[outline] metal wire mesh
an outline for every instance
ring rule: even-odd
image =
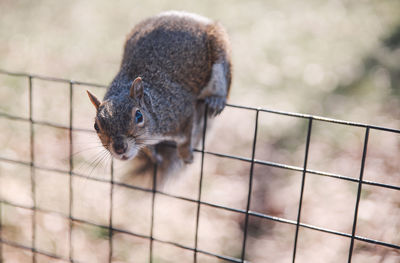
[[[348,238],[350,242],[348,257],[348,262],[352,261],[355,240],[390,248],[400,251],[399,245],[368,238],[356,234],[358,212],[363,185],[371,185],[385,189],[400,190],[399,186],[372,181],[363,179],[364,170],[367,153],[369,135],[371,130],[378,130],[386,132],[399,134],[400,130],[309,115],[227,104],[228,107],[255,112],[253,141],[251,158],[213,152],[205,150],[205,140],[207,125],[207,119],[204,120],[203,139],[200,149],[194,149],[201,154],[201,166],[198,187],[198,195],[196,199],[183,197],[164,192],[158,189],[156,184],[157,166],[154,167],[152,188],[145,188],[114,181],[114,172],[113,163],[111,163],[110,180],[90,177],[74,172],[72,156],[74,151],[73,146],[73,133],[77,131],[89,131],[73,127],[74,116],[73,111],[73,87],[81,85],[106,88],[102,85],[23,73],[18,73],[0,70],[0,74],[14,76],[27,79],[29,95],[29,117],[25,118],[5,113],[0,113],[0,118],[21,121],[29,123],[30,137],[30,161],[0,157],[0,162],[7,162],[30,167],[31,191],[33,206],[24,206],[5,200],[0,199],[0,230],[3,225],[1,221],[3,208],[4,205],[27,209],[32,211],[32,230],[31,244],[27,246],[4,238],[0,231],[0,262],[3,258],[3,249],[5,245],[32,252],[32,261],[36,262],[37,255],[41,255],[67,262],[76,262],[72,244],[72,239],[74,223],[81,223],[102,228],[108,231],[108,237],[109,251],[108,262],[112,262],[113,254],[113,236],[116,232],[149,240],[149,256],[151,263],[153,259],[153,246],[154,242],[162,243],[193,252],[193,261],[198,262],[197,256],[199,253],[214,257],[229,262],[246,262],[246,246],[249,224],[249,216],[274,221],[281,224],[295,225],[295,230],[292,262],[295,262],[300,227]],[[311,174],[353,182],[358,185],[351,233],[347,233],[303,223],[301,217],[304,189],[307,174]],[[358,178],[349,177],[337,174],[308,169],[307,167],[311,136],[314,121],[328,122],[336,125],[355,126],[365,130],[362,158],[360,164],[360,173]],[[301,167],[255,159],[259,118],[260,111],[278,115],[283,115],[308,120],[303,166]],[[250,210],[254,168],[255,164],[300,172],[302,173],[299,201],[296,220],[290,220],[261,213]],[[248,189],[246,209],[238,209],[207,202],[202,200],[202,194],[204,159],[206,155],[250,163],[250,169],[248,179]],[[245,216],[241,255],[237,258],[222,255],[199,249],[198,242],[200,209],[206,206],[241,214]],[[153,231],[154,227],[155,199],[157,195],[165,196],[197,204],[195,230],[194,246],[192,247],[155,237]],[[117,228],[113,224],[113,194],[115,185],[121,187],[146,192],[152,194],[151,205],[151,219],[150,235],[145,235]],[[53,123],[35,120],[32,115],[33,95],[33,79],[38,79],[69,84],[69,125],[65,126]],[[72,180],[74,177],[87,179],[111,185],[109,194],[110,204],[108,219],[109,223],[103,225],[78,218],[71,213],[74,205]],[[67,130],[69,135],[69,163],[68,170],[57,169],[45,167],[36,164],[34,146],[35,142],[34,125],[40,125]],[[37,170],[44,171],[53,171],[69,175],[69,207],[67,215],[54,211],[44,209],[37,206],[35,180],[35,174]],[[69,232],[68,236],[69,250],[69,257],[62,256],[38,249],[36,245],[36,224],[37,212],[57,214],[69,221]]]

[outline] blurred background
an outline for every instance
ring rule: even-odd
[[[107,85],[118,71],[125,38],[135,24],[145,18],[166,10],[183,10],[200,14],[219,21],[227,28],[232,44],[234,72],[229,102],[233,104],[312,114],[400,129],[400,1],[307,0],[229,1],[73,1],[41,1],[1,0],[0,5],[0,69],[97,83]],[[301,222],[351,234],[357,190],[357,183],[307,174]],[[314,121],[308,168],[355,178],[359,177],[365,130],[358,128]],[[260,112],[256,159],[303,167],[307,120]],[[296,221],[300,191],[301,173],[264,166],[255,165],[251,211]],[[400,245],[400,196],[398,191],[363,185],[356,235]],[[202,197],[204,201],[239,209],[246,209],[250,164],[206,155]],[[200,211],[199,232],[199,248],[226,256],[240,257],[242,247],[244,215],[203,206]],[[226,107],[207,134],[206,150],[250,158],[254,128],[254,112]],[[291,262],[295,226],[250,217],[246,256],[251,262]],[[157,195],[155,202],[154,237],[193,247],[197,204]],[[364,179],[400,186],[400,134],[372,130],[370,136]],[[146,235],[150,232],[151,194],[115,186],[114,195],[113,224],[118,228]],[[78,177],[73,179],[72,216],[102,225],[108,225],[110,185]],[[351,239],[300,228],[296,262],[347,262]],[[33,119],[67,126],[69,122],[68,100],[69,84],[33,79]],[[68,130],[34,125],[34,141],[35,165],[68,171],[69,158]],[[110,180],[110,160],[104,155],[95,134],[76,131],[74,135],[74,172],[102,180]],[[68,175],[36,169],[36,203],[40,208],[68,215],[69,203]],[[35,247],[68,258],[68,220],[55,214],[37,212]],[[32,206],[30,167],[7,162],[0,162],[0,199],[26,206]],[[82,262],[108,262],[108,234],[101,228],[75,223],[73,233],[73,255]],[[0,157],[30,162],[29,123],[0,118]],[[26,78],[0,75],[0,112],[28,118],[28,83]],[[2,204],[2,238],[30,246],[32,211]],[[200,154],[196,154],[194,163],[181,172],[159,180],[158,188],[165,192],[194,199],[198,196]],[[117,233],[114,238],[114,262],[148,262],[148,240]],[[85,93],[86,88],[101,97],[105,89],[74,85],[74,128],[92,129],[95,112]],[[400,262],[400,254],[398,250],[356,241],[352,262]],[[192,252],[156,242],[154,246],[154,262],[193,262]],[[152,186],[151,177],[129,177],[130,164],[115,162],[115,181],[142,187]],[[31,252],[2,245],[4,262],[31,262]],[[224,262],[212,257],[199,254],[199,262]],[[39,255],[38,262],[59,262]]]

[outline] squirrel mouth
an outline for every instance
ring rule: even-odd
[[[112,155],[117,159],[122,160],[124,161],[133,159],[137,154],[137,151],[133,149],[131,149],[124,153],[120,154],[116,153],[113,151],[111,151]]]
[[[113,154],[116,159],[122,160],[124,161],[132,159],[134,156],[135,155],[123,154]]]

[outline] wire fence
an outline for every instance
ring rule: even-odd
[[[299,237],[299,229],[305,228],[347,238],[350,240],[348,256],[348,262],[352,261],[355,240],[394,249],[400,253],[400,245],[360,236],[356,234],[358,219],[358,213],[363,185],[370,185],[385,189],[400,190],[399,186],[363,179],[370,131],[377,130],[392,133],[400,134],[400,130],[377,126],[326,118],[317,116],[279,111],[228,104],[227,107],[236,108],[242,110],[255,112],[251,158],[244,157],[208,151],[205,148],[205,140],[207,125],[207,119],[204,120],[203,138],[200,148],[194,150],[201,154],[201,166],[198,187],[198,195],[196,199],[178,196],[159,190],[156,183],[157,167],[154,167],[152,188],[148,188],[136,186],[114,181],[114,168],[112,163],[110,171],[111,180],[89,177],[73,171],[73,133],[77,131],[93,132],[89,130],[77,128],[73,126],[74,113],[73,88],[80,85],[104,88],[107,86],[97,84],[23,73],[19,73],[0,70],[0,74],[18,77],[26,79],[29,93],[29,117],[25,118],[2,112],[0,118],[25,122],[29,124],[30,138],[30,161],[0,157],[0,163],[5,162],[26,166],[30,168],[32,206],[25,206],[6,200],[0,199],[0,261],[3,262],[3,249],[5,245],[32,252],[32,262],[36,262],[37,254],[67,262],[76,262],[72,244],[72,239],[74,223],[81,223],[101,228],[107,231],[108,235],[109,251],[108,262],[112,261],[114,249],[113,236],[116,232],[149,240],[149,260],[153,262],[153,246],[155,242],[162,243],[193,252],[193,261],[197,262],[198,254],[204,254],[228,262],[246,262],[246,245],[248,234],[250,216],[295,226],[294,244],[291,261],[295,263]],[[303,223],[301,219],[305,183],[307,174],[311,174],[353,182],[358,185],[351,233],[342,232]],[[332,123],[337,125],[354,126],[365,130],[363,148],[359,178],[354,178],[338,174],[308,169],[308,158],[313,125],[315,121]],[[255,156],[257,141],[259,118],[261,112],[288,116],[308,121],[303,166],[295,166],[279,163],[257,160]],[[299,202],[296,221],[257,212],[250,210],[255,165],[261,165],[299,172],[302,174],[300,188]],[[247,204],[245,209],[239,209],[202,201],[202,195],[204,159],[206,155],[235,160],[250,163],[248,178]],[[242,246],[240,257],[231,257],[200,249],[198,244],[199,236],[199,220],[201,208],[207,206],[244,215],[245,219],[243,231]],[[196,204],[195,238],[193,247],[155,237],[153,232],[154,226],[155,199],[157,195],[165,196]],[[113,223],[113,200],[114,186],[146,192],[152,194],[150,231],[149,236],[117,228]],[[74,202],[72,180],[75,176],[111,185],[109,194],[110,204],[108,219],[108,224],[103,225],[79,218],[72,213]],[[69,117],[69,126],[48,122],[35,120],[32,114],[34,79],[65,83],[69,85],[69,101],[68,105]],[[35,141],[34,125],[39,125],[63,129],[69,133],[69,164],[67,170],[50,168],[38,165],[35,161],[35,153],[34,149]],[[52,171],[69,175],[69,203],[68,214],[45,209],[38,207],[36,198],[37,192],[35,181],[35,174],[37,170],[44,171]],[[57,214],[69,221],[68,241],[69,245],[69,255],[66,257],[38,249],[36,245],[36,224],[37,212]],[[29,246],[5,239],[2,233],[2,215],[4,205],[27,209],[32,211],[31,227],[32,231],[31,242]]]

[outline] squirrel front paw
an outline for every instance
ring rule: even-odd
[[[221,113],[224,108],[226,103],[226,99],[225,97],[217,96],[210,96],[205,98],[205,102],[208,106],[208,112],[210,116],[215,116]]]
[[[190,164],[193,163],[193,158],[194,160],[193,155],[192,153],[190,154],[186,157],[183,158],[183,160],[186,164]]]
[[[178,153],[180,157],[186,164],[190,164],[193,163],[193,152],[191,148],[189,147],[178,147]]]
[[[153,163],[160,164],[162,163],[163,159],[163,158],[160,154],[156,153],[152,156],[151,160],[152,158]]]

